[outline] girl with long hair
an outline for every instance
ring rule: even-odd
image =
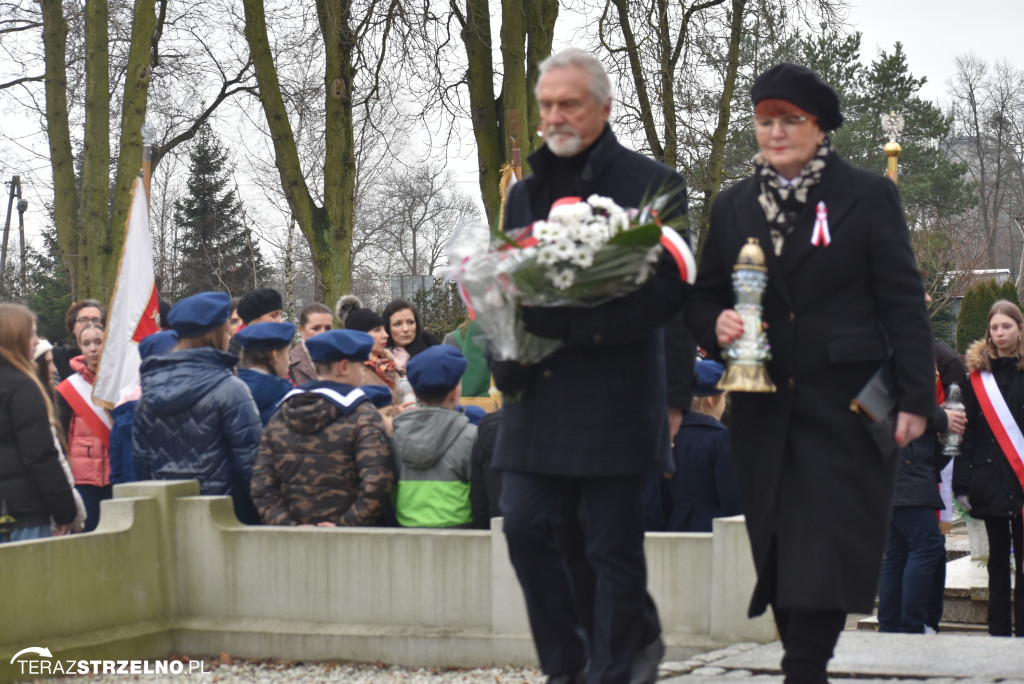
[[[953,489],[957,500],[973,517],[984,521],[989,540],[990,554],[987,566],[989,583],[988,620],[989,633],[995,636],[1024,636],[1024,526],[1021,521],[1024,504],[1024,453],[1019,453],[1015,445],[1021,444],[1021,427],[1024,423],[1024,318],[1018,306],[1007,300],[998,300],[991,306],[985,337],[974,342],[968,349],[966,357],[972,392],[967,393],[967,422],[961,453],[954,461]],[[1011,602],[1010,565],[1011,547],[1015,558],[1015,600]]]
[[[94,530],[99,523],[100,501],[112,498],[112,486],[110,478],[110,435],[112,420],[108,411],[92,401],[92,389],[103,345],[104,329],[102,323],[88,322],[77,329],[76,342],[82,353],[69,361],[72,375],[61,382],[57,388],[61,420],[69,445],[68,456],[76,487],[85,504],[87,514],[85,532]]]
[[[9,541],[19,541],[50,537],[52,521],[58,534],[66,533],[75,520],[77,511],[72,489],[60,464],[54,409],[44,388],[35,374],[33,351],[37,341],[34,315],[25,306],[0,302],[0,509],[14,518],[14,531]]]

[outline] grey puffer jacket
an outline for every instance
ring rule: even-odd
[[[173,351],[148,358],[141,366],[141,397],[134,414],[133,447],[137,479],[197,479],[203,495],[231,495],[240,521],[251,525],[260,522],[249,492],[254,461],[262,432],[262,425],[256,405],[246,385],[231,373],[238,357],[210,348]]]

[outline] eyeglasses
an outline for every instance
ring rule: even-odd
[[[773,129],[776,123],[779,123],[784,131],[788,133],[798,128],[807,122],[811,120],[809,116],[792,114],[776,118],[755,116],[754,121],[755,127],[760,130],[767,132]]]
[[[102,323],[102,317],[77,317],[76,322],[80,324],[97,323]]]

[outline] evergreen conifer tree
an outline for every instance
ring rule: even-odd
[[[965,293],[961,302],[957,326],[957,341],[956,348],[959,353],[964,354],[968,346],[983,334],[987,325],[987,311],[992,302],[985,304],[986,297],[984,291],[991,285],[991,281],[985,281],[969,288]]]
[[[997,286],[994,280],[988,280],[977,284],[966,291],[961,306],[957,328],[957,349],[962,355],[970,344],[985,336],[988,323],[988,314],[991,307],[994,302],[1001,299],[1009,300],[1018,306],[1022,305],[1015,285],[1011,280]]]
[[[43,232],[43,251],[37,251],[29,247],[26,257],[28,268],[28,292],[24,295],[27,306],[37,315],[37,332],[39,337],[47,339],[57,345],[69,336],[64,326],[64,315],[72,302],[69,275],[55,233]]]
[[[225,291],[236,297],[261,285],[268,273],[259,248],[250,230],[245,224],[243,207],[234,190],[229,188],[230,172],[227,153],[208,124],[204,124],[193,141],[189,154],[189,173],[186,195],[174,203],[174,220],[179,230],[179,262],[177,271],[175,299],[179,299],[201,291],[214,290]]]

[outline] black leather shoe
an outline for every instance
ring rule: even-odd
[[[652,684],[658,680],[658,667],[665,654],[666,648],[660,634],[656,639],[640,650],[634,656],[630,674],[630,684]]]

